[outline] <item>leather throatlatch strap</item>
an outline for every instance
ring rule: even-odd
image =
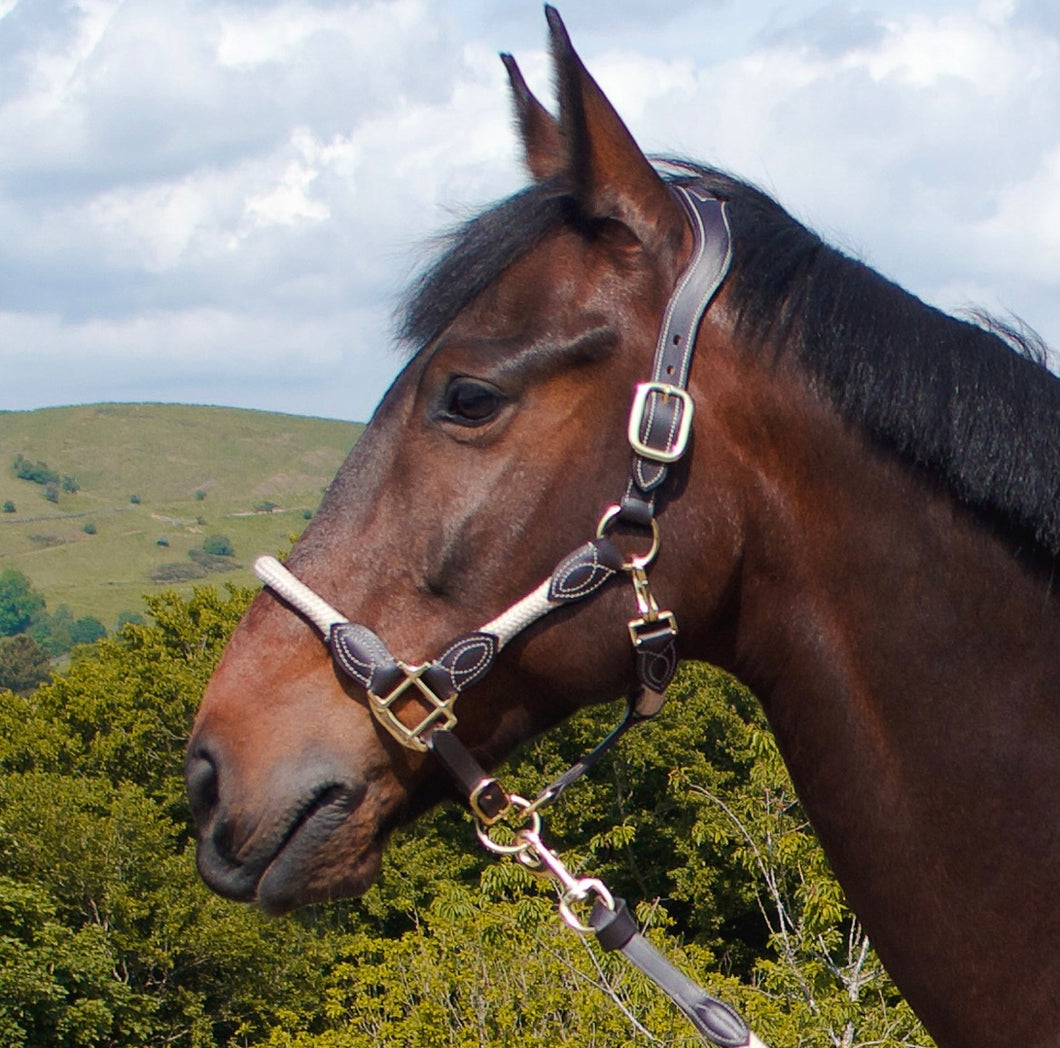
[[[594,904],[589,921],[602,948],[608,951],[618,950],[666,993],[689,1019],[701,1034],[720,1048],[745,1048],[752,1043],[752,1034],[741,1017],[724,1003],[708,994],[669,962],[640,932],[624,900],[616,897],[613,911],[598,899]]]

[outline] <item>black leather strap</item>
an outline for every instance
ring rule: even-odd
[[[666,458],[678,449],[677,442],[682,427],[690,425],[691,402],[685,397],[667,392],[666,387],[685,392],[699,325],[705,312],[727,275],[732,259],[731,237],[724,203],[693,187],[677,186],[674,192],[689,215],[694,235],[694,253],[669,304],[656,348],[650,387],[634,405],[640,404],[639,415],[631,420],[631,437],[634,430],[640,444]],[[654,514],[654,493],[667,477],[668,463],[648,454],[639,453],[635,445],[630,484],[623,502],[623,520],[641,525]]]
[[[454,781],[473,813],[488,825],[500,818],[510,806],[510,799],[497,780],[489,776],[463,743],[450,730],[437,730],[430,734],[427,741],[428,748],[439,761]]]
[[[618,950],[667,994],[689,1019],[702,1035],[720,1048],[746,1048],[751,1042],[751,1031],[737,1013],[705,991],[671,964],[640,932],[624,900],[616,899],[613,911],[598,899],[593,906],[589,921],[601,946],[608,951]]]

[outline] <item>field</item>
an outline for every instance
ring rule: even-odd
[[[113,629],[121,612],[143,612],[143,594],[172,588],[187,594],[195,584],[255,584],[249,568],[256,554],[285,551],[318,505],[324,490],[363,428],[358,424],[225,408],[147,404],[106,404],[0,414],[0,560],[0,570],[14,568],[26,574],[51,611],[65,603],[76,617],[92,615]],[[61,478],[53,488],[17,477],[14,462],[19,455],[30,464],[42,463]],[[210,536],[225,536],[235,550],[232,557],[202,557],[202,543]]]

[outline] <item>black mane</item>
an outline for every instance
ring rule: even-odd
[[[759,350],[793,352],[817,388],[847,420],[864,428],[873,438],[932,475],[958,498],[1010,532],[1017,541],[1029,540],[1049,557],[1060,557],[1060,381],[1044,367],[1045,349],[1035,336],[978,314],[974,323],[944,314],[823,242],[758,189],[715,170],[682,162],[673,164],[672,180],[697,183],[728,203],[735,250],[730,293],[744,337]],[[447,237],[445,251],[409,292],[404,308],[400,335],[414,347],[430,344],[503,270],[562,222],[577,221],[577,207],[557,182],[531,186],[476,217]]]

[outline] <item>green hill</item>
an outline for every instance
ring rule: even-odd
[[[168,588],[188,592],[196,582],[253,584],[249,566],[257,553],[284,551],[319,503],[324,490],[364,427],[358,424],[227,408],[150,404],[107,404],[0,413],[0,547],[0,571],[12,567],[26,574],[51,611],[66,603],[76,617],[92,614],[112,629],[122,611],[143,612],[143,594]],[[59,478],[51,486],[18,477],[14,464],[19,455],[29,466],[40,464]],[[211,536],[226,536],[235,550],[232,557],[204,557],[202,543]]]

